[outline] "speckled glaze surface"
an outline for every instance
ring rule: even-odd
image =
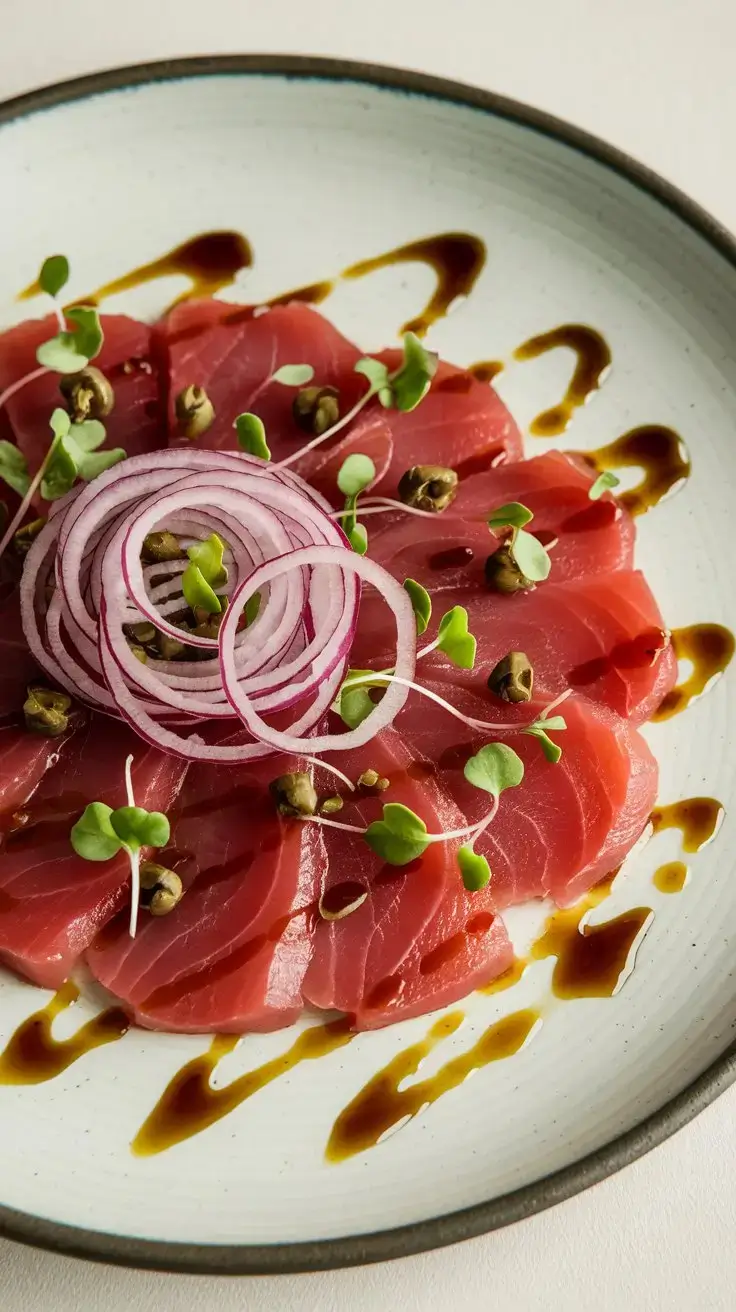
[[[566,350],[523,364],[510,360],[517,344],[562,322],[590,323],[607,337],[614,365],[602,388],[555,442],[528,439],[528,451],[599,447],[638,423],[666,424],[682,433],[694,466],[687,485],[639,521],[639,557],[671,627],[707,621],[736,626],[733,600],[736,376],[732,347],[736,270],[728,239],[678,197],[575,133],[492,97],[411,75],[312,61],[250,60],[167,65],[33,96],[0,112],[0,170],[15,198],[1,213],[0,305],[4,324],[29,313],[13,299],[51,249],[69,253],[76,296],[205,229],[238,228],[254,245],[255,267],[226,295],[250,301],[333,274],[355,261],[433,232],[462,229],[483,237],[489,257],[472,296],[433,328],[428,343],[452,361],[503,360],[497,387],[522,427],[562,396],[572,370]],[[522,1007],[540,1008],[542,1019],[519,1054],[483,1069],[378,1146],[336,1166],[325,1161],[325,1146],[336,1115],[379,1068],[430,1028],[427,1018],[359,1037],[347,1048],[297,1068],[203,1133],[154,1158],[133,1158],[129,1143],[174,1071],[207,1047],[208,1039],[132,1032],[38,1087],[0,1087],[0,1223],[9,1234],[96,1257],[187,1269],[284,1270],[382,1258],[461,1238],[549,1205],[631,1160],[690,1116],[733,1077],[729,1048],[736,1018],[736,888],[731,828],[736,782],[732,751],[736,700],[728,673],[684,714],[644,730],[660,764],[662,802],[708,793],[723,802],[727,816],[715,842],[690,859],[690,879],[679,896],[661,894],[651,883],[656,867],[680,856],[677,831],[662,833],[632,856],[594,921],[643,904],[655,913],[615,997],[564,1002],[551,998],[552,959],[535,962],[511,990],[467,999],[465,1024],[427,1059],[424,1075],[466,1049],[493,1020]],[[410,264],[338,286],[324,311],[368,350],[396,340],[399,326],[426,301],[433,275]],[[295,1035],[248,1036],[216,1069],[220,1085],[285,1050]],[[3,973],[0,977],[0,1035],[4,1038],[47,997]],[[171,279],[116,297],[108,306],[153,317],[183,285]],[[95,207],[58,206],[65,178],[81,166],[96,178]],[[522,953],[546,915],[538,906],[511,913],[508,926]],[[58,1034],[74,1031],[97,1005],[89,997],[58,1019]]]

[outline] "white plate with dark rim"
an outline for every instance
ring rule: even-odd
[[[736,487],[736,371],[731,344],[736,313],[736,243],[684,196],[632,161],[567,125],[486,92],[408,72],[327,60],[251,56],[177,61],[104,73],[33,93],[0,107],[0,175],[13,202],[1,214],[0,308],[3,325],[25,316],[14,297],[49,252],[63,249],[73,261],[73,295],[148,261],[202,230],[240,229],[253,244],[255,265],[223,295],[250,302],[331,275],[354,262],[432,233],[465,230],[483,238],[488,257],[471,295],[433,326],[428,342],[453,362],[504,359],[527,337],[571,321],[596,327],[610,343],[614,369],[556,444],[585,449],[605,444],[636,424],[659,423],[679,430],[693,456],[686,485],[640,520],[638,556],[671,626],[735,622],[732,504]],[[209,1046],[206,1038],[135,1033],[92,1052],[48,1083],[0,1089],[0,1230],[8,1236],[78,1255],[166,1269],[219,1272],[274,1272],[335,1266],[395,1257],[478,1234],[558,1202],[632,1161],[692,1117],[734,1079],[736,880],[729,835],[736,775],[728,745],[736,718],[735,688],[727,673],[683,714],[645,729],[661,765],[660,798],[665,802],[706,794],[722,801],[727,817],[714,843],[690,859],[690,879],[678,897],[662,893],[651,882],[656,867],[680,857],[678,831],[663,832],[632,856],[594,921],[643,905],[655,912],[629,955],[614,997],[561,1002],[551,994],[552,959],[533,963],[512,989],[464,1002],[465,1024],[426,1058],[422,1078],[466,1050],[500,1017],[530,1006],[542,1017],[517,1055],[487,1066],[372,1148],[335,1165],[324,1159],[334,1118],[371,1077],[406,1046],[424,1039],[434,1017],[360,1037],[320,1060],[297,1067],[203,1132],[156,1156],[133,1157],[128,1144],[173,1073]],[[396,339],[399,326],[427,301],[434,275],[421,264],[403,264],[338,286],[324,310],[367,349]],[[573,357],[561,349],[529,364],[507,364],[497,386],[522,426],[565,393]],[[248,1036],[216,1069],[220,1086],[286,1050],[295,1035]],[[49,997],[3,973],[0,979],[0,1033],[4,1039]],[[110,301],[108,306],[152,317],[186,284],[175,278],[147,283]],[[58,1017],[56,1034],[70,1035],[96,1008],[86,999]],[[544,915],[538,909],[511,922],[521,951]],[[532,437],[529,454],[551,446]]]

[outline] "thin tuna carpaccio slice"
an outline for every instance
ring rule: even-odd
[[[181,762],[145,745],[132,731],[111,720],[94,716],[61,752],[57,766],[47,771],[22,814],[14,817],[4,836],[0,865],[0,959],[26,977],[46,987],[58,987],[101,928],[129,897],[130,883],[129,861],[122,855],[100,863],[84,860],[72,850],[69,831],[90,800],[102,801],[115,808],[125,803],[124,767],[127,754],[134,753],[133,784],[137,803],[147,809],[169,811],[184,772]]]
[[[138,1023],[146,1027],[188,1032],[273,1030],[294,1022],[302,1007],[302,985],[309,958],[323,862],[317,827],[279,819],[267,783],[290,766],[283,757],[277,764],[231,769],[199,765],[191,766],[172,820],[172,846],[156,858],[177,870],[187,889],[179,905],[166,917],[152,917],[141,911],[137,936],[130,940],[126,919],[121,915],[103,931],[86,956],[93,976],[129,1008]]]
[[[312,364],[315,385],[342,385],[344,405],[351,405],[368,383],[352,371],[361,352],[310,306],[297,303],[272,308],[254,316],[249,310],[214,299],[197,299],[180,303],[154,328],[168,368],[168,412],[171,441],[180,442],[174,411],[174,399],[187,385],[203,386],[214,406],[215,418],[211,428],[197,440],[198,446],[213,449],[238,449],[233,426],[236,416],[245,411],[257,414],[264,422],[274,462],[286,458],[309,440],[291,414],[296,388],[269,381],[275,371],[286,364]]]
[[[28,648],[22,629],[18,588],[14,587],[5,591],[0,598],[0,717],[13,716],[19,713],[26,698],[28,685],[38,676],[38,669]]]
[[[369,893],[362,905],[343,919],[317,921],[313,953],[304,985],[304,998],[318,1007],[349,1012],[357,1028],[373,1028],[454,1002],[480,982],[490,980],[507,968],[513,953],[501,920],[488,909],[484,896],[476,903],[463,888],[451,846],[443,842],[430,845],[422,856],[403,868],[384,864],[360,836],[325,826],[323,835],[326,860],[324,904],[329,910],[363,890]],[[463,822],[452,800],[421,775],[415,779],[402,735],[388,729],[363,750],[335,755],[334,762],[351,777],[357,778],[368,765],[390,781],[389,792],[350,797],[339,814],[341,822],[364,825],[381,816],[382,800],[401,802],[420,813],[430,832],[442,832]]]
[[[482,691],[493,667],[510,651],[524,651],[532,664],[537,690],[551,699],[571,688],[638,724],[648,719],[677,679],[677,663],[669,634],[649,587],[640,571],[623,571],[558,583],[548,580],[529,591],[508,596],[487,589],[446,589],[435,599],[434,625],[444,612],[459,604],[467,609],[469,629],[476,637],[478,646],[474,672],[461,672],[437,651],[424,658],[416,669],[420,682],[432,678],[447,684],[446,697],[451,702],[458,682]],[[386,668],[395,650],[395,629],[385,604],[372,591],[362,598],[357,638],[351,653],[351,665],[361,668]]]
[[[657,765],[642,735],[617,715],[578,697],[568,698],[561,709],[568,727],[551,735],[563,749],[562,759],[553,764],[546,759],[537,740],[518,731],[542,712],[541,702],[512,707],[458,687],[454,702],[464,714],[494,722],[494,729],[482,732],[467,726],[419,698],[402,712],[395,726],[412,755],[412,773],[448,795],[470,824],[480,821],[490,808],[490,798],[465,780],[463,769],[469,758],[489,741],[506,741],[522,759],[526,771],[521,785],[502,793],[496,818],[474,846],[489,860],[493,877],[487,889],[492,907],[498,908],[548,895],[565,906],[619,865],[644,829],[656,795]],[[442,694],[443,685],[428,682],[430,690]]]
[[[484,588],[485,559],[500,545],[497,537],[490,533],[486,523],[490,512],[509,502],[522,502],[535,516],[528,528],[548,547],[552,565],[549,581],[555,582],[628,568],[633,565],[635,529],[631,516],[609,494],[592,502],[588,495],[596,474],[581,462],[562,453],[554,452],[527,460],[504,464],[461,481],[455,500],[448,509],[428,520],[402,514],[365,518],[372,556],[399,578],[412,577],[433,592],[448,588]]]
[[[13,825],[13,813],[30,799],[45,773],[56,765],[64,748],[73,735],[75,726],[71,723],[67,732],[55,738],[46,737],[29,731],[24,724],[14,722],[0,727],[0,760],[2,767],[0,774],[0,832]]]
[[[165,444],[165,433],[159,401],[159,370],[153,354],[152,331],[148,325],[123,315],[103,315],[101,319],[105,341],[94,363],[108,378],[114,390],[115,404],[111,414],[105,418],[106,438],[103,448],[122,447],[129,456],[151,451]],[[59,388],[59,374],[50,372],[23,387],[8,400],[5,410],[17,444],[26,456],[30,469],[35,472],[52,438],[48,420],[54,408],[64,404]],[[40,320],[30,320],[6,331],[0,338],[0,391],[38,367],[35,355],[37,346],[57,334],[58,326],[53,315]]]

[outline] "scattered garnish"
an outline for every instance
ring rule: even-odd
[[[53,338],[38,347],[36,353],[37,362],[45,368],[64,374],[73,374],[83,369],[98,355],[103,343],[104,337],[97,308],[88,306],[75,306],[65,311],[66,320],[71,322],[72,327],[63,329]]]
[[[115,810],[105,803],[95,802],[88,804],[80,818],[72,828],[70,837],[73,849],[82,858],[92,861],[107,861],[123,850],[127,852],[131,871],[131,908],[129,931],[131,937],[135,936],[140,895],[140,851],[142,846],[163,847],[170,841],[170,826],[167,816],[160,812],[150,812],[141,807],[136,806],[133,793],[131,770],[134,756],[128,755],[125,765],[125,776],[128,804]]]
[[[551,560],[545,547],[530,533],[526,532],[523,526],[532,520],[533,514],[522,503],[512,502],[504,505],[489,514],[487,522],[489,529],[495,533],[511,530],[510,536],[500,547],[487,558],[485,566],[486,581],[497,591],[508,594],[531,588],[548,577],[551,567]]]
[[[567,728],[565,719],[561,716],[554,716],[547,719],[544,715],[531,725],[521,731],[539,740],[545,758],[551,763],[556,764],[562,756],[562,748],[549,737],[548,731],[561,731]]]
[[[470,844],[459,848],[457,854],[457,861],[464,887],[470,892],[479,891],[489,883],[491,878],[491,871],[489,863],[485,857],[476,853]]]
[[[353,453],[348,456],[343,463],[337,475],[337,482],[339,490],[346,496],[357,496],[372,483],[376,475],[375,465],[371,458],[361,453]]]
[[[312,386],[303,388],[297,393],[292,406],[292,412],[295,420],[301,429],[315,436],[320,436],[330,429],[340,419],[339,393],[337,388],[330,386]]]
[[[603,495],[605,491],[612,489],[620,484],[620,479],[610,471],[604,470],[597,477],[589,489],[588,496],[590,500],[597,500]]]
[[[185,553],[178,540],[171,532],[165,530],[148,534],[143,542],[142,553],[142,558],[149,563],[163,563],[184,558]]]
[[[219,614],[221,610],[221,601],[205,578],[198,566],[190,564],[182,575],[182,589],[185,600],[192,610],[198,608],[205,611],[209,614]]]
[[[23,496],[27,493],[30,485],[30,478],[25,457],[15,445],[5,440],[0,440],[0,478],[12,488],[18,495]]]
[[[246,626],[252,625],[259,613],[261,602],[261,596],[260,592],[255,592],[247,601],[244,608],[244,614]]]
[[[154,862],[142,862],[140,869],[140,905],[152,915],[158,917],[169,914],[179,903],[183,895],[183,887],[181,879],[175,872]]]
[[[516,704],[530,701],[533,693],[533,668],[524,652],[511,651],[496,664],[488,678],[488,686],[494,694],[504,701]]]
[[[379,774],[375,769],[369,768],[361,773],[357,781],[358,786],[369,789],[375,788],[379,781]]]
[[[325,799],[321,804],[319,808],[320,814],[328,815],[337,813],[342,809],[344,804],[343,800],[340,796],[336,795]]]
[[[365,840],[374,852],[389,864],[399,866],[406,865],[423,854],[430,842],[425,823],[412,811],[401,803],[386,803],[383,807],[383,818],[370,824],[365,831]]]
[[[288,364],[280,367],[271,375],[270,381],[279,383],[286,386],[299,387],[310,382],[314,376],[314,368],[308,364]]]
[[[63,255],[52,255],[44,260],[38,278],[38,283],[40,290],[55,299],[68,281],[70,272],[69,260]]]
[[[420,465],[409,468],[402,476],[398,485],[398,493],[400,501],[407,506],[429,513],[441,513],[451,504],[456,495],[458,487],[458,477],[454,469],[433,465]]]
[[[203,435],[211,426],[215,418],[214,407],[205,389],[197,385],[189,385],[175,397],[175,413],[179,430],[186,439],[194,440]]]
[[[514,528],[521,529],[533,519],[533,513],[523,504],[516,502],[512,502],[502,505],[488,515],[487,522],[489,529],[495,532],[507,528]]]
[[[25,525],[15,533],[13,541],[16,552],[22,556],[26,555],[38,535],[47,522],[45,517],[39,517]]]
[[[319,800],[310,775],[305,772],[294,772],[279,777],[273,780],[269,787],[279,813],[285,816],[314,816],[318,809]]]
[[[368,545],[368,535],[365,526],[357,522],[347,535],[351,546],[356,553],[362,556],[367,553]]]
[[[432,612],[432,604],[430,596],[426,589],[414,579],[407,578],[403,585],[410,598],[414,612],[416,622],[417,634],[422,635],[428,627]]]
[[[476,827],[469,843],[460,848],[457,854],[458,864],[465,888],[469,891],[478,891],[488,884],[492,876],[488,860],[474,851],[474,844],[495,817],[501,793],[509,788],[517,786],[521,783],[524,775],[523,762],[513,750],[503,743],[492,743],[485,746],[465,763],[464,776],[472,785],[490,794],[494,799],[493,807],[483,821]]]
[[[455,606],[442,617],[439,625],[436,646],[453,664],[462,669],[473,669],[477,646],[476,638],[468,631],[468,612],[463,606]]]
[[[200,609],[208,615],[219,615],[222,609],[222,602],[213,589],[227,582],[228,573],[223,563],[224,544],[217,534],[213,533],[209,538],[188,548],[187,553],[190,563],[182,576],[182,589],[185,600],[193,611]]]
[[[66,732],[72,700],[70,696],[62,692],[36,686],[30,686],[23,708],[26,727],[30,732],[46,737],[55,738]]]
[[[54,438],[42,468],[41,494],[45,500],[52,501],[66,495],[78,478],[88,482],[126,457],[126,452],[121,448],[104,451],[98,451],[106,436],[104,427],[100,421],[92,419],[79,423],[72,424],[69,414],[60,407],[52,412],[50,423]]]
[[[96,366],[90,365],[78,373],[64,375],[60,378],[59,389],[66,402],[73,423],[78,424],[90,419],[97,420],[105,418],[112,412],[115,402],[114,391],[108,379]]]
[[[402,412],[412,411],[421,401],[429,389],[438,365],[438,353],[428,351],[414,332],[406,332],[403,339],[404,355],[401,367],[390,376],[390,384],[393,396],[393,404]]]
[[[271,454],[266,438],[265,426],[259,417],[251,413],[246,412],[238,416],[234,423],[237,435],[238,444],[241,450],[265,460],[270,460]]]

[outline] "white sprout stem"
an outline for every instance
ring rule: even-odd
[[[348,776],[343,773],[336,767],[328,763],[322,759],[306,756],[302,758],[309,764],[316,768],[327,771],[335,776],[343,782],[351,792],[355,792],[355,786]]]
[[[60,332],[66,332],[67,327],[63,311],[55,298],[52,298],[53,309]]]
[[[419,660],[426,656],[439,647],[441,640],[439,637],[418,651],[416,656],[416,660]]]
[[[458,830],[444,836],[447,838],[458,838],[472,833],[472,838],[469,845],[472,849],[476,841],[491,823],[495,817],[498,809],[500,797],[495,795],[492,807],[488,814],[479,822],[475,825],[463,830]]]
[[[422,836],[422,841],[429,843],[443,842],[465,837],[472,834],[474,842],[493,820],[497,811],[499,799],[496,797],[490,811],[481,821],[453,830],[437,833],[427,833]],[[305,816],[301,818],[307,822],[334,828],[364,836],[367,831],[367,827],[362,827],[332,820],[319,816]]]
[[[140,849],[127,848],[131,871],[131,903],[129,927],[129,936],[134,939],[136,935],[140,894]]]
[[[335,821],[321,816],[304,816],[300,818],[305,822],[313,823],[345,831],[355,833],[362,836],[366,833],[366,828],[342,822]]]
[[[11,397],[28,384],[47,374],[50,370],[45,367],[40,367],[7,387],[0,395],[0,410]]]
[[[361,502],[353,511],[346,509],[333,512],[331,517],[338,519],[355,512],[361,517],[373,514],[389,513],[389,511],[402,512],[423,518],[436,519],[436,512],[424,511],[406,505],[400,501],[387,498],[371,498]]]
[[[131,807],[135,806],[135,802],[132,781],[132,767],[134,759],[133,755],[129,753],[125,763],[125,780],[127,803]]]
[[[486,722],[464,714],[429,689],[415,682],[396,675],[373,672],[369,675],[349,680],[343,685],[343,691],[362,685],[373,683],[377,680],[397,683],[414,691],[430,699],[454,717],[470,727],[482,730],[522,732],[540,719],[545,719],[551,710],[572,694],[572,689],[567,690],[551,703],[540,716],[536,716],[526,724],[502,723]]]
[[[373,396],[377,394],[378,389],[371,386],[345,416],[325,432],[297,450],[292,454],[273,467],[278,469],[287,467],[294,463],[311,450],[332,437],[351,422]]]
[[[35,494],[43,478],[56,444],[56,438],[50,446],[23,499],[18,509],[0,542],[0,557],[1,557],[25,517]]]
[[[546,720],[549,716],[551,711],[555,709],[572,695],[574,690],[572,688],[568,688],[545,707],[543,711],[538,718],[542,721]]]

